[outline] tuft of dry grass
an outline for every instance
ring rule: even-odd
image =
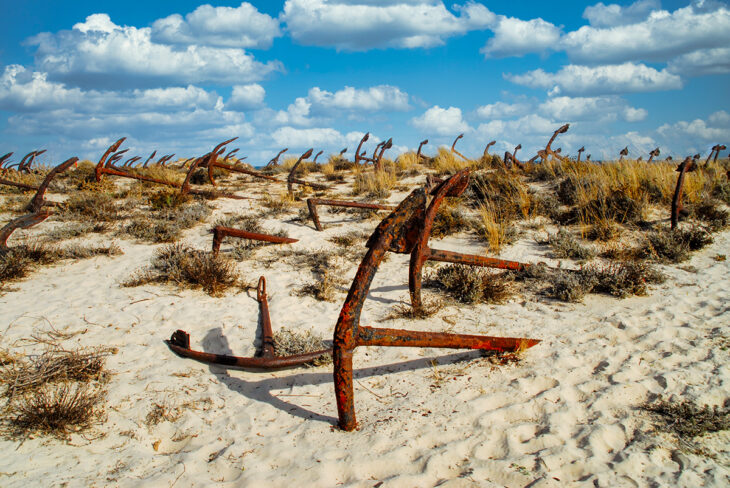
[[[39,266],[52,264],[64,259],[83,259],[101,255],[112,256],[122,254],[122,250],[115,243],[99,246],[91,246],[73,245],[61,248],[41,242],[29,242],[11,247],[4,253],[0,253],[0,283],[19,279],[24,277]]]
[[[190,228],[203,221],[212,212],[212,208],[205,202],[197,200],[188,204],[181,203],[172,207],[162,206],[157,210],[141,213],[132,218],[129,224],[124,227],[124,233],[146,242],[160,243],[165,242],[174,242],[181,237],[182,231]]]
[[[365,194],[367,197],[383,199],[388,198],[392,189],[397,185],[397,177],[394,171],[386,169],[381,171],[365,172],[360,172],[355,175],[352,194],[355,195]]]
[[[498,274],[493,274],[482,268],[456,264],[441,267],[426,280],[427,285],[445,290],[453,298],[464,303],[477,303],[481,302],[494,303],[501,303],[510,298],[513,294],[512,282],[506,273]]]
[[[128,280],[122,283],[122,286],[131,287],[152,283],[174,283],[181,287],[196,288],[201,288],[211,296],[221,295],[226,289],[236,284],[239,277],[235,262],[222,256],[194,249],[184,244],[172,244],[159,249],[153,258],[150,266],[139,271]]]
[[[277,197],[267,193],[261,202],[262,206],[268,209],[262,216],[266,217],[270,216],[277,217],[290,212],[294,204],[294,197],[289,196],[288,192],[282,192]]]
[[[663,430],[668,431],[678,437],[680,441],[686,442],[692,439],[706,434],[730,429],[730,408],[717,406],[711,407],[707,405],[699,406],[687,400],[679,401],[670,401],[661,398],[651,403],[644,404],[640,408],[653,414],[657,427]]]
[[[486,202],[477,208],[477,219],[473,225],[478,237],[482,238],[489,246],[489,250],[495,253],[499,253],[503,246],[512,242],[516,237],[516,232],[507,219],[503,218],[500,207],[496,206],[490,202]]]
[[[288,356],[308,353],[325,349],[328,347],[319,335],[310,330],[303,332],[293,331],[287,328],[282,328],[273,335],[275,355],[280,356]],[[307,365],[316,366],[320,366],[327,365],[332,363],[332,356],[329,354],[325,354],[315,359]]]
[[[651,259],[665,263],[678,263],[688,259],[690,252],[702,249],[713,242],[711,234],[705,230],[699,227],[693,227],[688,229],[674,229],[676,230],[665,229],[650,232],[645,235],[643,242],[635,253],[638,258]]]
[[[51,340],[43,354],[15,358],[10,362],[6,362],[0,370],[0,383],[3,388],[2,396],[6,401],[3,418],[0,422],[0,432],[7,438],[13,440],[26,438],[31,435],[48,435],[67,440],[70,434],[81,432],[102,421],[104,416],[105,385],[110,377],[105,368],[105,358],[116,350],[110,348],[90,348],[67,350]]]
[[[439,209],[434,220],[431,235],[434,238],[440,238],[460,232],[472,229],[475,224],[473,220],[466,215],[464,211],[455,205],[449,204],[444,204]]]
[[[559,259],[566,259],[585,260],[595,258],[595,252],[591,249],[580,244],[576,238],[567,230],[560,228],[556,234],[548,234],[547,240],[543,242],[551,246],[553,257]]]
[[[438,152],[432,159],[430,162],[432,168],[440,175],[453,174],[467,168],[474,168],[478,162],[470,160],[464,160],[453,152],[448,148],[442,146],[438,148]]]
[[[112,193],[91,191],[86,190],[74,193],[62,204],[60,214],[61,218],[85,221],[89,220],[110,222],[124,218],[121,214]]]

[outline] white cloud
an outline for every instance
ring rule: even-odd
[[[260,84],[249,84],[245,85],[237,85],[233,86],[231,97],[226,104],[229,108],[243,110],[261,107],[263,104],[265,96],[265,90]]]
[[[337,130],[330,128],[318,128],[300,129],[286,126],[288,127],[282,127],[273,132],[272,137],[277,146],[297,148],[327,146],[325,147],[340,146],[346,143],[346,138]]]
[[[50,79],[66,81],[79,86],[103,86],[158,85],[168,83],[191,83],[206,82],[230,84],[259,80],[273,71],[282,69],[279,62],[260,63],[243,50],[192,45],[180,49],[152,42],[150,29],[114,25],[106,14],[95,14],[88,17],[84,23],[76,24],[72,31],[62,31],[56,34],[42,33],[30,39],[28,44],[38,46],[35,55],[36,65],[40,70],[48,73]]]
[[[266,48],[270,47],[274,38],[281,35],[278,21],[268,15],[260,13],[254,6],[243,1],[239,7],[214,7],[210,5],[201,5],[192,12],[187,14],[184,19],[181,15],[175,14],[155,21],[152,25],[151,38],[152,42],[167,44],[183,44],[187,45],[198,44],[223,47],[258,48]]]
[[[548,89],[551,95],[592,95],[613,94],[680,89],[683,85],[680,77],[663,70],[659,71],[641,64],[626,63],[618,65],[610,65],[593,67],[574,65],[567,65],[555,73],[548,73],[539,69],[520,75],[506,75],[507,79],[515,83],[535,88],[543,88]]]
[[[309,118],[310,114],[311,103],[306,98],[298,97],[293,103],[289,105],[286,111],[278,111],[273,120],[280,125],[286,125],[290,124],[304,126],[312,125],[313,121]]]
[[[708,122],[716,126],[726,127],[730,125],[730,113],[723,110],[712,113],[708,118]]]
[[[332,93],[316,87],[309,90],[308,97],[313,106],[328,110],[352,110],[373,112],[380,111],[404,111],[409,109],[408,94],[403,92],[399,88],[386,85],[381,85],[363,89],[358,89],[347,86],[343,89]]]
[[[671,60],[668,65],[667,70],[673,73],[689,76],[697,76],[730,73],[730,47],[719,48],[700,50],[685,54]]]
[[[561,42],[572,61],[590,63],[615,63],[632,60],[655,61],[664,62],[680,55],[702,49],[726,47],[730,44],[730,10],[724,5],[714,2],[704,2],[700,0],[673,12],[658,10],[652,11],[646,20],[628,25],[618,25],[607,27],[584,26],[577,30],[566,35]]]
[[[619,117],[628,122],[634,122],[644,120],[649,113],[644,109],[631,107],[622,99],[616,96],[594,97],[567,97],[563,96],[551,98],[540,104],[538,110],[542,113],[550,116],[554,119],[568,122],[580,120],[597,121],[611,121]]]
[[[338,49],[359,51],[374,48],[394,47],[405,48],[421,48],[442,45],[446,38],[486,27],[496,18],[484,5],[472,3],[456,8],[461,15],[455,15],[445,7],[442,1],[406,1],[383,2],[320,0],[287,0],[281,17],[293,39],[300,44],[322,46],[332,46]]]
[[[540,18],[527,21],[511,17],[499,16],[499,20],[490,27],[495,34],[480,51],[486,58],[497,58],[522,55],[533,52],[539,52],[554,48],[558,45],[561,34],[560,28]]]
[[[462,119],[462,112],[459,108],[451,107],[444,109],[437,105],[430,108],[420,116],[411,119],[411,123],[424,133],[432,133],[448,136],[470,131],[471,129],[467,123]]]
[[[710,125],[702,119],[696,119],[692,121],[680,121],[673,124],[665,124],[658,128],[657,132],[663,136],[666,140],[670,141],[685,140],[690,139],[694,141],[698,139],[710,143],[716,143],[720,141],[727,141],[730,137],[730,127],[714,127]]]
[[[625,7],[615,4],[606,5],[601,2],[595,5],[587,7],[583,13],[583,17],[587,19],[592,26],[597,27],[609,27],[636,23],[646,19],[651,12],[661,8],[660,0],[639,0]]]
[[[500,101],[493,104],[484,105],[477,108],[476,112],[479,117],[487,119],[494,119],[514,117],[524,115],[530,111],[531,107],[528,103],[520,103],[510,104]]]
[[[68,109],[81,113],[127,113],[135,111],[158,111],[165,112],[183,109],[201,109],[212,110],[220,104],[220,97],[214,92],[209,92],[196,86],[158,88],[141,90],[113,91],[84,90],[77,88],[69,88],[61,83],[48,81],[45,73],[34,72],[18,65],[7,66],[0,78],[0,108],[20,112],[30,112],[46,110]]]

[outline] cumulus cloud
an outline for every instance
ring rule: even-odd
[[[515,117],[527,114],[531,109],[530,104],[524,103],[519,103],[511,104],[499,101],[493,104],[484,105],[477,108],[476,112],[479,117],[487,119],[494,119]]]
[[[564,36],[561,44],[573,62],[598,63],[614,63],[639,60],[665,62],[677,56],[698,50],[726,47],[730,44],[730,9],[718,2],[711,2],[699,0],[686,7],[670,12],[663,10],[653,10],[645,20],[627,25],[611,25],[603,27],[585,26]],[[604,26],[608,18],[592,12],[593,18],[604,19],[598,23]],[[603,6],[602,12],[606,13],[608,7]]]
[[[316,128],[302,129],[286,126],[288,127],[282,127],[273,132],[272,137],[274,141],[278,146],[300,148],[306,147],[327,146],[337,146],[342,145],[345,141],[344,136],[337,130],[330,128]]]
[[[61,31],[55,34],[43,33],[31,38],[28,43],[37,47],[35,54],[36,65],[40,71],[48,73],[50,79],[65,81],[81,87],[106,87],[138,85],[153,85],[206,82],[233,84],[259,80],[273,71],[282,69],[279,62],[260,63],[241,49],[189,45],[181,48],[156,43],[151,40],[151,29],[115,25],[107,14],[94,14],[87,17],[85,22],[76,24],[71,31]]]
[[[683,85],[681,78],[664,69],[660,71],[642,64],[624,63],[625,64],[590,67],[577,65],[566,65],[557,72],[549,73],[539,69],[520,75],[506,75],[507,79],[517,84],[531,87],[548,89],[550,95],[598,95],[643,92],[680,89]]]
[[[220,97],[215,93],[190,85],[186,87],[173,87],[119,91],[84,90],[74,87],[70,88],[61,83],[49,81],[45,73],[35,72],[18,65],[7,66],[0,78],[0,108],[18,112],[33,112],[45,110],[67,109],[86,114],[93,113],[145,111],[171,111],[183,109],[214,109],[221,104]]]
[[[697,141],[698,139],[707,143],[716,143],[719,141],[725,141],[730,139],[730,127],[721,127],[713,126],[701,119],[696,119],[692,121],[680,121],[673,124],[665,124],[658,128],[656,131],[668,141],[687,140]]]
[[[167,44],[202,45],[225,47],[254,48],[266,48],[270,47],[274,38],[281,35],[279,22],[268,15],[261,13],[250,3],[242,2],[239,7],[214,7],[210,5],[201,5],[192,12],[187,14],[184,19],[180,14],[174,14],[156,21],[152,24],[151,37],[152,42]]]
[[[685,54],[671,60],[667,66],[667,70],[673,73],[688,76],[697,76],[730,73],[730,47],[700,50]]]
[[[311,88],[306,97],[299,97],[285,110],[278,111],[273,118],[274,123],[281,125],[289,125],[310,126],[324,119],[335,117],[343,112],[355,113],[360,112],[368,112],[405,111],[411,109],[408,103],[409,95],[398,88],[386,84],[373,87],[359,89],[347,86],[335,92],[331,92],[315,87]]]
[[[385,85],[381,85],[363,89],[358,89],[348,86],[334,93],[315,87],[308,92],[308,99],[314,106],[327,110],[352,110],[373,112],[380,111],[405,111],[409,109],[408,94],[396,87]]]
[[[609,27],[636,23],[646,19],[651,12],[661,8],[660,0],[639,0],[625,7],[615,4],[606,5],[601,2],[595,5],[587,7],[583,13],[583,17],[588,20],[591,25],[595,27]]]
[[[461,109],[454,107],[450,107],[446,109],[440,107],[437,105],[430,108],[420,116],[411,119],[412,126],[413,125],[424,133],[434,133],[440,135],[449,136],[469,131],[471,129],[467,123],[463,120]]]
[[[628,105],[626,101],[617,96],[593,97],[567,97],[563,96],[551,98],[540,104],[538,109],[541,113],[549,115],[556,120],[573,121],[583,120],[604,121],[615,120],[619,117],[628,122],[635,122],[643,120],[647,117],[648,113],[645,109],[632,107]]]
[[[511,17],[499,16],[499,20],[489,28],[494,32],[494,37],[490,39],[480,51],[486,58],[497,58],[522,55],[533,52],[540,52],[550,49],[554,49],[559,42],[561,35],[560,28],[540,18],[527,21]]]
[[[402,48],[422,48],[442,45],[446,38],[463,34],[471,30],[484,29],[494,21],[495,15],[482,5],[471,2],[457,8],[459,15],[455,15],[440,1],[381,1],[287,0],[281,17],[293,39],[300,44],[333,47],[342,50],[360,51],[375,48],[397,47]]]
[[[231,96],[226,105],[230,108],[239,110],[243,110],[261,107],[263,104],[265,96],[265,90],[260,84],[248,84],[246,85],[237,85],[233,86]]]

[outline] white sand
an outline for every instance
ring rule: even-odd
[[[162,286],[119,287],[135,270],[147,264],[157,246],[117,240],[126,254],[113,258],[101,257],[40,269],[0,298],[0,330],[4,347],[52,325],[62,333],[79,333],[64,343],[66,347],[108,345],[120,348],[106,363],[114,375],[109,384],[108,419],[94,431],[103,437],[91,441],[75,435],[71,444],[37,437],[20,444],[0,440],[0,487],[60,486],[262,486],[271,487],[334,486],[372,487],[491,486],[728,486],[730,455],[728,432],[707,436],[701,443],[709,455],[691,454],[666,434],[652,432],[651,418],[636,407],[661,395],[721,406],[730,395],[727,328],[730,316],[730,262],[711,259],[730,250],[730,231],[680,266],[661,266],[670,278],[645,296],[625,299],[589,295],[581,305],[519,298],[501,306],[451,304],[427,320],[384,320],[396,304],[407,304],[407,256],[391,254],[376,276],[360,322],[364,325],[542,339],[518,364],[496,365],[477,353],[434,349],[358,348],[355,354],[355,405],[361,429],[350,434],[337,430],[331,367],[264,372],[227,370],[176,357],[163,342],[177,328],[190,332],[193,349],[253,356],[258,316],[255,294],[230,292],[216,299],[201,292]],[[333,304],[295,295],[293,291],[312,279],[310,272],[279,261],[267,268],[249,259],[238,266],[249,282],[266,275],[273,327],[315,331],[329,339],[357,264],[347,264],[342,275],[345,282]],[[292,249],[335,248],[326,238],[354,229],[373,230],[376,221],[353,223],[347,213],[334,215],[321,211],[325,232],[316,232],[311,225],[267,220],[268,229],[286,228],[291,237],[302,239]],[[503,251],[502,257],[534,262],[544,260],[546,251],[529,238]],[[156,403],[181,414],[178,420],[147,427],[144,419]],[[184,241],[200,249],[210,249],[211,235],[206,232],[214,218],[186,233]],[[465,238],[448,238],[433,246],[458,251],[480,252],[479,245]],[[218,214],[250,208],[251,201],[217,200]],[[45,223],[12,238],[42,232]],[[273,245],[257,252],[257,257],[277,252]],[[438,294],[425,290],[426,300]]]

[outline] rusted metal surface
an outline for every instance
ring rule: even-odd
[[[723,145],[721,144],[716,146],[717,147],[713,161],[714,162],[716,163],[719,156],[720,152],[725,150],[727,149],[726,145]]]
[[[363,144],[368,140],[370,135],[368,131],[361,139],[357,147],[355,152],[355,156],[354,160],[355,164],[360,164],[360,161],[363,155],[361,155],[360,151],[362,147]]]
[[[0,185],[12,186],[28,190],[37,190],[38,188],[37,186],[19,182],[3,178],[0,178]]]
[[[320,221],[317,209],[317,205],[351,208],[369,209],[378,210],[391,210],[395,208],[394,206],[360,202],[337,200],[310,198],[307,199],[307,204],[310,216],[317,231],[324,231]]]
[[[374,159],[373,163],[376,171],[382,170],[382,160],[385,150],[392,148],[392,138],[390,138],[382,144],[379,154],[376,156],[375,154],[373,155]]]
[[[340,156],[342,156],[347,152],[348,148],[346,147],[342,149],[339,153]]]
[[[657,147],[652,151],[649,153],[650,156],[647,162],[650,163],[652,162],[655,157],[659,157],[660,153],[660,148]]]
[[[24,229],[32,227],[43,221],[51,215],[51,212],[47,210],[43,210],[35,213],[22,216],[12,220],[1,229],[0,230],[0,254],[4,254],[8,250],[7,241],[14,231],[18,229]]]
[[[154,150],[143,164],[142,166],[143,168],[147,168],[148,163],[154,158],[156,154],[156,149],[155,152]]]
[[[262,340],[255,357],[242,357],[209,353],[192,350],[190,346],[190,338],[188,333],[182,330],[177,330],[166,343],[174,353],[182,357],[189,358],[209,364],[216,364],[233,367],[270,370],[298,366],[311,362],[324,355],[332,353],[332,349],[325,349],[303,354],[288,356],[276,356],[274,346],[273,334],[266,291],[266,282],[263,276],[259,280],[257,288],[257,299],[259,303],[261,319],[261,332]]]
[[[293,185],[297,184],[310,187],[314,189],[323,190],[329,189],[326,185],[311,182],[294,177],[296,171],[303,160],[311,156],[313,152],[313,148],[311,148],[302,154],[292,168],[290,172],[287,177],[287,188],[290,196],[294,195],[293,194]]]
[[[455,148],[456,143],[462,138],[463,138],[464,134],[462,133],[463,134],[459,134],[453,142],[451,147],[451,151],[459,156],[466,161],[468,161],[468,158],[467,158],[458,151]]]
[[[223,226],[216,226],[212,231],[214,236],[213,239],[212,251],[215,255],[219,252],[221,243],[226,236],[262,241],[279,244],[286,244],[298,242],[298,239],[291,238],[247,231]]]
[[[109,147],[102,156],[97,164],[95,168],[95,178],[96,182],[101,182],[103,178],[104,172],[104,166],[108,157],[118,149],[124,141],[125,141],[126,137],[121,138],[111,145]],[[146,168],[146,162],[145,165]]]
[[[490,141],[485,147],[483,154],[483,158],[486,158],[488,155],[489,157],[489,148],[495,144],[496,144],[496,141],[494,140],[492,141]]]
[[[428,144],[428,139],[425,139],[419,143],[418,149],[416,155],[416,161],[420,163],[421,158],[427,159],[421,152],[424,145]]]
[[[13,152],[8,152],[10,153],[7,153],[1,157],[0,158],[0,168],[2,168],[3,164],[5,164],[13,154]]]
[[[227,153],[225,157],[224,156],[224,161],[228,161],[234,154],[238,152],[240,148],[235,148],[228,153]]]
[[[585,151],[585,147],[583,145],[578,151],[577,161],[579,164],[581,160],[581,156],[584,151]]]
[[[678,226],[679,214],[682,210],[682,198],[685,175],[688,172],[694,171],[696,167],[691,157],[687,157],[679,166],[676,171],[679,173],[675,190],[671,205],[671,228],[674,229]]]
[[[284,152],[288,151],[288,148],[284,148],[273,158],[267,163],[266,167],[277,166],[278,166],[278,161],[280,157]]]
[[[629,151],[628,152],[628,147],[626,147],[620,151],[620,157],[619,161],[623,161],[624,157],[628,155]]]
[[[315,156],[312,162],[316,164],[317,162],[318,157],[323,153],[323,150],[320,150]]]
[[[123,163],[122,167],[125,168],[126,168],[133,166],[131,165],[142,158],[138,156],[134,156]]]
[[[12,220],[0,230],[0,253],[4,253],[8,251],[7,241],[14,231],[18,229],[26,229],[34,226],[48,218],[53,213],[42,208],[46,203],[45,198],[45,193],[52,179],[78,161],[78,158],[73,157],[54,167],[46,176],[41,184],[38,188],[36,193],[25,209],[31,213]]]
[[[26,208],[26,210],[35,213],[39,212],[46,202],[45,201],[45,193],[53,178],[57,175],[65,171],[79,160],[77,157],[72,157],[52,169],[45,177],[31,201]]]
[[[553,134],[546,145],[545,149],[538,151],[538,154],[543,162],[547,162],[550,156],[564,162],[568,159],[565,157],[560,155],[561,150],[553,150],[552,145],[556,139],[559,134],[565,133],[569,130],[570,124],[565,124],[558,128]]]
[[[337,403],[339,427],[347,432],[358,428],[354,404],[352,352],[359,346],[412,347],[429,347],[507,351],[516,351],[531,347],[540,342],[534,339],[508,338],[413,331],[392,329],[382,329],[360,326],[360,315],[374,276],[387,251],[397,246],[398,241],[408,234],[413,223],[426,205],[426,192],[422,187],[411,193],[377,228],[368,242],[369,248],[358,269],[341,311],[335,328],[333,346],[335,395]],[[464,181],[468,183],[468,173],[465,181],[462,175],[456,182],[444,182],[439,189],[445,194],[460,187]]]

